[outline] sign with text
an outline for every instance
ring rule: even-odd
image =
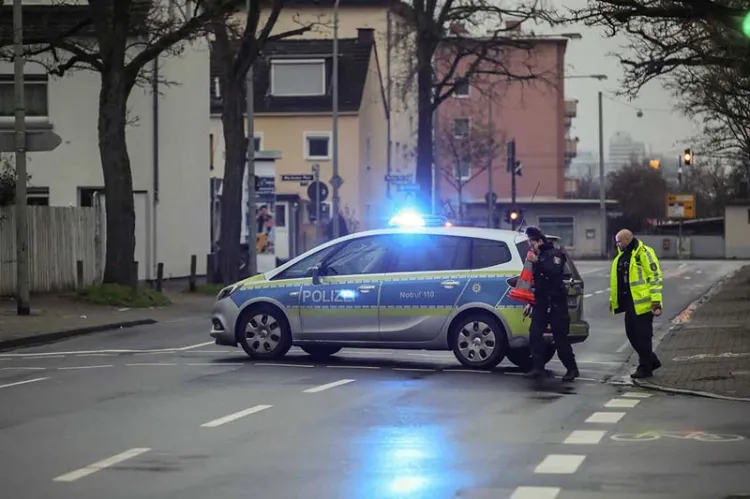
[[[667,218],[680,219],[695,218],[695,198],[694,194],[667,194]]]
[[[385,176],[385,180],[389,183],[396,184],[409,184],[413,182],[411,174],[392,174]]]
[[[314,174],[281,174],[281,180],[287,182],[310,182],[314,181]]]

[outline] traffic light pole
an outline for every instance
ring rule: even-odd
[[[683,252],[682,231],[682,227],[683,221],[682,216],[678,222],[678,259],[682,259]],[[681,157],[678,157],[678,194],[682,194],[682,163],[683,161]]]
[[[516,169],[514,164],[511,174],[511,184],[512,204],[512,208],[514,211],[517,210],[516,203]],[[516,230],[516,219],[511,218],[511,226],[512,230]]]

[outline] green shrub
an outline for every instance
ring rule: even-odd
[[[78,292],[78,297],[83,301],[94,304],[134,308],[142,308],[168,305],[172,302],[163,294],[151,289],[139,287],[135,294],[131,287],[117,284],[104,284],[99,286],[90,286]]]

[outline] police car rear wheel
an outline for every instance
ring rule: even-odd
[[[261,305],[249,310],[242,316],[239,329],[238,340],[246,354],[253,359],[269,360],[283,357],[291,347],[292,343],[291,332],[287,323],[280,311],[271,306]]]
[[[495,367],[503,360],[507,347],[507,339],[503,330],[497,319],[487,314],[478,314],[468,316],[455,324],[452,334],[453,342],[453,352],[456,358],[465,366],[476,369],[490,369]]]
[[[300,348],[305,352],[312,358],[315,360],[324,360],[340,351],[342,347],[337,347],[325,345],[307,345]]]
[[[529,346],[509,349],[506,355],[507,359],[516,366],[520,368],[522,371],[527,372],[531,370],[533,366],[533,360],[531,356],[531,352]],[[555,354],[555,346],[552,344],[547,344],[545,348],[544,360],[545,364],[553,358]]]

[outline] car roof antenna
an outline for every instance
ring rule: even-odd
[[[538,191],[539,185],[540,187],[541,182],[538,182],[538,183],[532,196],[529,202],[529,204],[533,203],[535,197]],[[524,215],[521,220],[519,224],[518,232],[521,233],[525,219],[525,215]]]

